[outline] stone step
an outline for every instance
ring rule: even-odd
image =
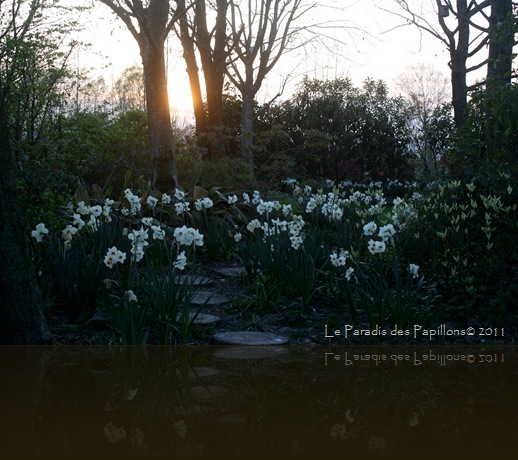
[[[213,338],[217,343],[233,345],[250,345],[254,346],[265,345],[280,345],[288,342],[288,338],[265,332],[243,331],[236,331],[232,332],[222,332],[214,334]]]
[[[195,293],[191,301],[192,304],[198,306],[206,305],[209,306],[216,306],[226,304],[232,300],[224,295],[209,291],[200,290]]]
[[[193,322],[193,324],[212,325],[214,325],[220,321],[220,317],[214,315],[203,313],[199,313],[196,317]],[[197,314],[194,312],[190,312],[189,315],[189,321]],[[182,313],[178,313],[176,318],[178,322],[179,320],[180,322]]]

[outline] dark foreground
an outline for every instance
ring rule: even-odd
[[[0,348],[0,366],[2,373],[0,384],[0,448],[3,458],[112,458],[331,458],[444,458],[458,455],[462,458],[495,458],[516,451],[518,400],[518,348],[511,346],[334,346],[291,345],[262,347],[216,346],[144,347],[73,346]]]

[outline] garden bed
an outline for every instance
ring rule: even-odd
[[[204,190],[198,187],[189,193],[177,190],[174,195],[145,193],[140,196],[128,189],[118,201],[107,199],[74,202],[62,211],[62,219],[72,221],[62,230],[48,231],[41,222],[31,234],[42,245],[37,258],[42,275],[42,289],[55,305],[47,309],[48,322],[58,341],[65,343],[107,343],[140,344],[212,343],[214,332],[253,331],[272,333],[289,338],[289,343],[322,343],[345,344],[376,343],[515,343],[518,317],[515,301],[517,290],[516,246],[513,241],[517,223],[513,187],[500,184],[501,194],[492,193],[475,182],[445,181],[421,186],[396,182],[362,184],[325,182],[314,186],[287,179],[279,191],[266,196],[259,193],[221,193],[218,189]],[[214,325],[196,324],[196,313],[201,312],[219,317]],[[200,276],[211,282],[208,287],[196,281]]]

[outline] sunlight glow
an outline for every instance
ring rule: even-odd
[[[169,80],[168,85],[169,101],[171,116],[179,128],[194,123],[194,114],[191,93],[188,82],[179,80],[173,81]],[[186,84],[188,88],[184,88]]]

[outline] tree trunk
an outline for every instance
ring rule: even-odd
[[[487,78],[488,84],[503,84],[511,82],[513,41],[514,41],[512,7],[512,0],[492,0],[491,5],[489,53],[488,57]]]
[[[163,191],[176,188],[178,184],[177,176],[175,152],[167,87],[164,53],[164,44],[173,22],[168,23],[170,12],[170,0],[150,0],[144,3],[140,0],[125,1],[103,0],[98,0],[106,5],[122,20],[137,42],[139,47],[144,69],[144,75],[148,121],[149,153],[152,172],[152,188],[159,188]],[[139,31],[133,21],[138,23]],[[174,16],[171,21],[175,20]]]
[[[452,89],[452,102],[454,113],[454,119],[456,127],[460,128],[465,125],[467,118],[467,94],[466,71],[465,73],[466,66],[465,61],[460,57],[454,56],[454,54],[459,54],[457,51],[452,54],[452,71],[451,75]]]
[[[494,159],[502,156],[506,150],[505,131],[499,118],[495,116],[492,100],[499,100],[501,92],[511,83],[513,41],[514,41],[512,9],[512,0],[492,0],[489,33],[489,45],[486,86],[487,90],[486,127],[486,154],[489,159]]]
[[[254,118],[254,101],[255,93],[252,85],[247,85],[242,92],[243,99],[242,103],[241,126],[241,139],[240,150],[242,159],[252,167],[254,167],[253,148]]]
[[[222,123],[222,99],[224,79],[226,68],[226,53],[225,48],[227,44],[226,24],[226,20],[228,5],[227,0],[217,0],[217,13],[214,36],[214,49],[211,48],[211,34],[208,32],[206,19],[207,14],[204,0],[198,0],[196,7],[196,22],[198,46],[205,76],[207,96],[207,102],[209,113],[209,124],[213,127],[219,127]]]
[[[453,43],[450,47],[451,67],[452,73],[451,77],[452,85],[452,102],[454,113],[454,120],[457,128],[464,126],[467,120],[467,84],[466,80],[467,74],[467,62],[469,47],[470,26],[468,12],[467,0],[457,0],[457,6],[458,30],[459,36],[457,46]]]
[[[180,39],[183,51],[183,55],[186,65],[191,90],[196,127],[196,132],[198,135],[207,132],[208,126],[207,117],[203,101],[197,63],[194,46],[194,40],[192,36],[189,32],[189,26],[186,15],[182,15],[179,19],[180,35]],[[179,10],[185,10],[185,0],[181,0],[177,2]]]
[[[5,90],[0,88],[0,161],[2,165],[0,169],[0,242],[0,303],[0,344],[36,344],[51,343],[52,338],[46,324],[41,308],[41,298],[36,279],[32,259],[24,232],[24,228],[20,225],[21,219],[19,206],[17,198],[17,191],[15,174],[16,170],[15,158],[10,147],[5,109]]]
[[[140,51],[143,62],[146,93],[146,100],[148,120],[149,150],[152,172],[152,187],[167,190],[176,188],[178,184],[174,143],[170,115],[170,110],[168,97],[163,44],[151,43],[146,39],[140,45]]]
[[[207,144],[209,158],[225,154],[225,147],[222,118],[223,88],[225,73],[227,68],[226,59],[227,55],[225,49],[227,45],[226,20],[228,5],[227,0],[217,0],[217,13],[214,31],[209,33],[207,26],[207,13],[205,0],[197,0],[195,7],[195,18],[196,40],[204,75],[207,102],[208,120],[207,132],[210,133]]]

